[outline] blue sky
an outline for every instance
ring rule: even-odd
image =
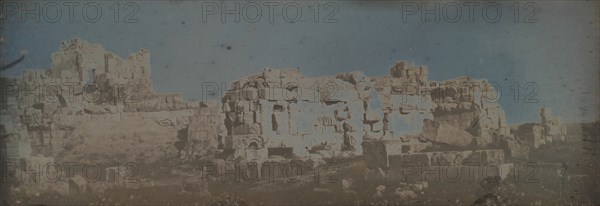
[[[98,2],[103,13],[96,23],[85,22],[81,13],[83,2],[75,9],[74,22],[69,22],[66,12],[68,7],[62,7],[63,16],[58,22],[34,21],[32,16],[26,16],[24,23],[20,13],[5,16],[2,32],[2,65],[18,58],[23,51],[27,53],[25,60],[9,70],[1,72],[3,76],[17,76],[25,69],[46,69],[51,67],[50,54],[58,50],[61,41],[77,37],[103,45],[105,49],[125,57],[141,48],[151,49],[152,55],[152,74],[155,90],[166,92],[182,92],[186,99],[201,99],[201,82],[230,82],[250,74],[260,72],[263,67],[299,67],[306,76],[333,75],[339,72],[360,70],[370,76],[387,75],[389,66],[401,59],[429,66],[431,80],[442,80],[465,76],[487,79],[498,84],[503,92],[499,102],[504,108],[509,123],[539,121],[539,107],[550,107],[568,121],[593,120],[598,118],[599,62],[598,1],[535,1],[533,6],[525,8],[525,2],[520,2],[519,23],[514,22],[514,12],[511,8],[515,1],[498,1],[502,14],[496,23],[486,22],[482,15],[483,1],[474,11],[473,22],[469,21],[467,7],[463,6],[461,19],[457,23],[446,22],[443,15],[440,22],[434,22],[429,15],[428,20],[422,23],[420,13],[408,15],[407,1],[332,1],[337,8],[334,16],[338,23],[324,23],[322,19],[331,11],[324,8],[326,1],[320,2],[319,23],[313,22],[314,12],[309,7],[318,1],[302,1],[297,3],[303,11],[301,19],[293,23],[286,22],[280,8],[291,1],[280,1],[271,23],[265,16],[255,23],[248,22],[242,17],[239,23],[232,22],[233,16],[228,16],[225,23],[221,22],[219,14],[206,17],[205,23],[202,18],[207,1],[182,1],[175,3],[156,1],[132,1],[140,8],[134,16],[138,23],[114,23],[110,7],[115,2]],[[534,90],[526,87],[527,82],[535,82],[539,90],[537,94],[538,103],[524,103],[523,99]],[[520,85],[519,102],[515,104],[510,86],[516,83]],[[523,19],[535,8],[536,23],[523,23]],[[120,19],[129,12],[120,3]],[[493,9],[488,9],[488,16],[495,16]],[[451,2],[440,2],[440,9]],[[268,8],[258,2],[265,13]],[[579,108],[588,108],[583,115]],[[226,1],[227,6],[233,5],[232,1]],[[247,4],[243,1],[239,1],[241,7]],[[40,2],[41,7],[48,2]],[[403,22],[403,14],[408,16]]]

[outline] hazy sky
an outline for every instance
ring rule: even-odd
[[[37,11],[44,12],[37,23],[33,15],[22,16],[20,12],[14,13],[10,10],[13,2],[3,2],[4,21],[2,32],[2,66],[17,58],[23,53],[27,53],[25,60],[9,70],[3,72],[2,76],[17,76],[25,69],[46,69],[51,67],[50,55],[59,49],[61,41],[77,37],[103,45],[106,50],[115,52],[123,57],[142,48],[150,49],[152,53],[152,74],[155,90],[167,92],[183,92],[185,99],[201,99],[201,82],[230,82],[250,74],[260,72],[263,67],[299,67],[306,76],[334,75],[338,72],[360,70],[370,76],[386,75],[394,61],[402,59],[429,67],[431,80],[443,80],[463,76],[487,79],[498,84],[503,92],[500,102],[504,109],[509,123],[539,120],[539,107],[550,107],[569,121],[598,119],[599,63],[598,1],[535,1],[531,4],[519,2],[518,22],[514,23],[516,1],[499,1],[501,14],[497,22],[488,22],[496,16],[495,7],[489,6],[484,14],[483,7],[493,1],[484,1],[473,7],[467,7],[472,1],[450,2],[439,2],[439,22],[435,22],[432,15],[427,15],[423,23],[420,11],[410,12],[413,2],[401,1],[333,1],[329,4],[325,1],[301,1],[294,5],[288,1],[261,1],[256,3],[264,15],[256,22],[247,22],[256,15],[256,7],[239,0],[240,10],[248,11],[246,16],[243,12],[239,23],[234,23],[234,15],[227,15],[224,24],[221,20],[222,3],[214,4],[208,1],[183,1],[176,3],[153,1],[133,1],[134,5],[119,4],[119,23],[114,23],[114,2],[98,2],[102,13],[97,22],[88,23],[82,13],[83,2],[74,7],[73,23],[69,19],[69,6],[59,2],[53,6],[41,1]],[[524,103],[523,99],[533,91],[534,87],[526,87],[528,82],[536,82],[538,103]],[[295,16],[294,6],[298,6],[303,12],[299,20],[292,23],[285,20]],[[516,83],[520,85],[519,102],[515,103],[511,85]],[[135,6],[139,8],[130,19],[137,19],[137,23],[122,23]],[[455,5],[461,7],[461,16],[455,23],[447,21],[457,15]],[[268,19],[269,6],[275,3],[273,21]],[[62,16],[55,22],[49,22],[58,12],[55,6],[59,6]],[[314,22],[316,2],[320,5],[318,23]],[[89,7],[86,14],[89,19],[95,16],[93,7]],[[228,10],[235,6],[235,1],[225,1]],[[322,22],[337,7],[329,23]],[[435,1],[428,1],[427,8],[435,8]],[[281,11],[287,5],[287,16]],[[218,10],[215,15],[210,15],[213,8]]]

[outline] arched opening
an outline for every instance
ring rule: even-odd
[[[255,142],[251,142],[248,146],[249,150],[250,149],[258,150],[259,148],[258,143]]]
[[[275,104],[273,107],[273,111],[280,112],[286,111],[285,110],[285,109],[283,105],[281,105]]]

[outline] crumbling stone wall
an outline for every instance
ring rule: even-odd
[[[423,133],[428,139],[453,145],[466,146],[474,142],[478,146],[486,146],[494,141],[493,137],[509,136],[509,129],[507,126],[504,113],[498,104],[492,100],[496,96],[495,91],[491,85],[485,81],[478,81],[467,78],[459,78],[459,79],[444,81],[429,92],[434,103],[433,113],[434,117],[433,121],[424,121],[426,126]]]
[[[466,77],[439,82],[427,80],[428,67],[418,66],[403,61],[399,61],[391,67],[389,76],[368,78],[361,72],[340,73],[335,76],[315,77],[306,77],[300,74],[299,69],[279,69],[265,68],[262,73],[252,75],[233,83],[232,89],[225,94],[222,100],[224,117],[223,122],[227,131],[227,138],[231,140],[228,148],[244,150],[250,147],[248,141],[234,141],[238,139],[256,139],[257,148],[291,147],[296,156],[320,155],[325,157],[348,154],[362,155],[362,140],[400,139],[407,144],[413,144],[423,140],[461,147],[473,146],[483,147],[503,137],[510,135],[502,109],[489,97],[495,95],[495,89],[484,80],[474,80]]]
[[[99,44],[92,44],[86,41],[79,39],[73,39],[70,43],[62,42],[60,50],[52,55],[52,77],[55,79],[61,79],[72,82],[84,82],[88,83],[93,82],[103,83],[107,81],[110,85],[119,83],[122,84],[137,84],[139,95],[152,93],[152,82],[150,76],[150,51],[146,49],[142,49],[136,53],[130,55],[127,60],[123,60],[119,56],[107,51]]]
[[[120,122],[149,120],[164,128],[182,130],[190,125],[190,120],[199,106],[199,102],[185,102],[180,93],[157,93],[153,91],[150,73],[150,51],[143,49],[130,55],[127,59],[123,59],[114,53],[107,51],[100,45],[78,39],[74,39],[69,42],[63,42],[59,51],[52,54],[52,68],[45,70],[25,70],[21,78],[2,78],[3,86],[7,92],[2,94],[2,115],[10,117],[11,122],[2,121],[2,125],[13,125],[7,135],[24,139],[30,143],[31,149],[27,154],[20,154],[19,158],[26,158],[30,155],[56,156],[62,151],[69,150],[73,143],[65,142],[77,128],[86,123],[97,121]],[[103,136],[98,131],[110,130],[99,125],[92,131],[98,136]],[[170,149],[174,145],[163,145],[162,147]],[[186,131],[183,139],[188,139]],[[167,135],[159,138],[169,138]],[[172,137],[178,135],[174,133]]]
[[[185,129],[187,132],[187,145],[187,154],[203,157],[213,155],[218,149],[224,147],[219,142],[222,138],[220,130],[221,128],[218,121],[221,114],[219,106],[217,104],[207,103],[202,103],[195,113],[190,119],[189,126]]]
[[[358,79],[359,74],[338,75],[338,77],[305,77],[299,73],[299,69],[276,69],[266,68],[263,72],[233,83],[232,90],[227,92],[223,98],[223,107],[224,117],[223,122],[226,127],[228,139],[232,139],[231,144],[226,144],[227,148],[244,150],[253,147],[260,149],[271,148],[293,148],[293,153],[298,156],[309,156],[311,152],[316,155],[332,156],[343,151],[351,151],[351,153],[360,154],[360,140],[363,134],[362,114],[364,113],[363,104],[354,85],[365,79]],[[357,111],[355,118],[351,118],[353,110]],[[350,97],[339,99],[338,96]],[[244,141],[235,141],[239,139]]]
[[[224,95],[219,103],[211,103],[185,102],[179,93],[155,93],[152,89],[150,74],[150,52],[143,49],[131,55],[125,60],[98,45],[75,39],[68,43],[63,43],[59,51],[52,55],[52,70],[26,71],[21,79],[16,81],[24,91],[18,94],[15,117],[25,126],[28,135],[44,146],[48,139],[69,135],[77,121],[105,119],[119,121],[126,113],[144,113],[146,118],[155,119],[159,125],[178,130],[182,137],[179,142],[186,142],[180,149],[186,153],[204,155],[215,149],[219,151],[232,150],[234,155],[244,158],[249,154],[262,157],[269,148],[290,148],[295,157],[337,157],[363,154],[363,141],[399,141],[401,153],[416,153],[432,145],[445,145],[461,149],[481,149],[505,139],[512,139],[503,111],[495,101],[496,95],[494,87],[486,81],[464,77],[443,81],[428,81],[428,67],[415,65],[401,60],[390,67],[388,76],[368,77],[359,71],[340,73],[334,76],[308,77],[301,74],[299,69],[280,69],[266,68],[261,72],[236,81]],[[542,124],[534,128],[536,145],[565,137],[559,120],[543,111]],[[59,86],[57,91],[29,95],[29,86],[46,85],[51,83],[68,84],[73,86]],[[84,101],[86,97],[93,97],[95,101]],[[54,101],[40,101],[54,98]],[[175,114],[174,118],[164,117]]]

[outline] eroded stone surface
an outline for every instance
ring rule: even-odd
[[[402,199],[414,199],[418,197],[416,185],[428,184],[422,177],[423,171],[415,171],[410,180],[402,173],[409,162],[429,170],[437,170],[449,165],[467,173],[472,168],[466,163],[491,164],[503,169],[514,167],[511,161],[529,158],[530,152],[566,138],[566,126],[547,108],[540,109],[540,122],[522,124],[509,129],[504,112],[498,104],[494,87],[486,81],[463,77],[442,81],[428,81],[428,68],[399,60],[390,67],[388,76],[369,77],[358,71],[315,77],[304,76],[298,68],[284,69],[267,68],[232,83],[230,88],[218,101],[196,102],[184,101],[179,93],[161,93],[153,91],[150,62],[150,51],[143,49],[124,59],[96,45],[77,39],[62,45],[59,51],[52,55],[52,68],[47,70],[26,71],[21,78],[2,79],[6,83],[18,89],[3,99],[2,128],[2,146],[6,153],[3,160],[22,160],[28,164],[58,161],[106,162],[115,161],[123,162],[132,161],[147,164],[165,161],[187,163],[199,160],[208,160],[216,162],[256,163],[257,167],[247,171],[258,177],[285,179],[295,162],[304,169],[309,171],[326,164],[324,160],[358,158],[364,166],[357,167],[360,175],[344,178],[341,186],[345,192],[352,193],[359,181],[357,176],[366,181],[380,183],[389,180],[402,180],[419,183],[398,187],[394,192]],[[71,179],[75,185],[54,184],[52,189],[64,195],[77,194],[90,186],[78,176]],[[268,176],[269,164],[278,164],[280,168],[273,177]],[[151,181],[148,185],[169,185],[165,179],[163,183]],[[120,167],[109,167],[105,171],[114,173]],[[104,191],[104,186],[95,186],[91,191]],[[378,185],[378,197],[387,191]],[[49,185],[41,184],[38,189],[46,190]],[[207,168],[199,167],[200,172],[205,175]],[[177,175],[177,170],[173,170],[167,175]],[[221,166],[216,172],[228,171]],[[331,192],[330,188],[314,190]]]

